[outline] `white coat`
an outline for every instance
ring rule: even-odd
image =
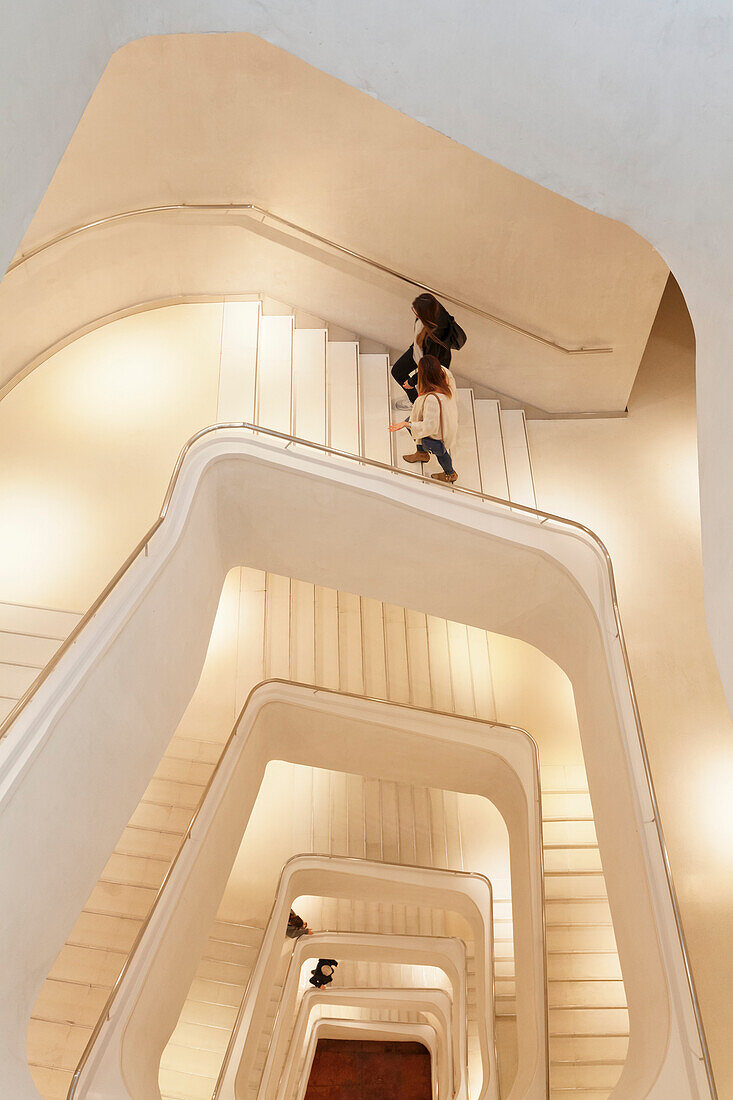
[[[450,370],[443,368],[451,391],[451,396],[433,392],[418,397],[413,406],[409,423],[411,433],[416,443],[426,437],[441,439],[450,454],[455,446],[458,430],[458,406],[455,380]],[[443,431],[441,434],[441,409]],[[439,401],[441,408],[437,407]]]

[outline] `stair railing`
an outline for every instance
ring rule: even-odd
[[[78,224],[61,232],[23,253],[8,266],[6,273],[11,273],[32,259],[57,245],[94,229],[141,217],[179,212],[196,213],[238,213],[257,216],[262,224],[267,221],[286,230],[300,235],[317,244],[362,263],[418,290],[428,292],[443,300],[519,335],[566,355],[608,354],[615,350],[612,346],[591,345],[569,346],[561,341],[546,337],[535,331],[424,283],[405,273],[263,208],[254,203],[178,203],[136,208],[105,216],[95,220]]]
[[[249,979],[243,995],[238,1014],[227,1046],[222,1064],[211,1100],[218,1100],[225,1074],[229,1064],[234,1043],[241,1019],[249,987]],[[269,1049],[275,1041],[278,1030],[284,1026],[281,1017],[283,1013],[283,1002],[281,998],[272,1025],[270,1042],[268,1046],[268,1059]],[[318,930],[316,943],[328,942],[328,937],[339,937],[345,934],[343,930],[324,928]],[[283,992],[292,980],[292,969],[295,956],[295,950],[293,950],[286,971]],[[286,1070],[287,1052],[280,1069],[276,1091],[277,1096],[282,1096],[282,1081]],[[362,860],[358,857],[335,857],[318,854],[321,859],[338,858],[341,862],[345,859],[351,859],[357,862],[385,862],[387,866],[392,866],[386,861],[370,861]],[[466,1049],[464,1071],[466,1080],[468,1080],[468,1053]],[[452,874],[465,874],[468,872],[460,872],[442,868],[439,870]],[[286,1041],[286,1052],[293,1040],[293,1034]],[[399,866],[415,869],[416,865],[399,863]],[[491,977],[492,988],[495,984],[495,967]],[[263,1080],[267,1065],[267,1059],[261,1073]],[[546,1053],[549,1048],[549,1035],[546,1027],[547,1043]],[[543,916],[544,914],[544,884],[543,886]],[[270,915],[270,920],[274,909],[274,905]],[[546,953],[543,948],[543,953],[546,959]],[[332,951],[337,952],[335,946]],[[494,1045],[496,1045],[494,1034]],[[439,938],[433,936],[429,938]]]
[[[390,869],[427,871],[462,879],[480,880],[487,885],[490,897],[494,898],[490,880],[483,873],[441,868],[434,868],[405,862],[397,864],[383,860],[369,860],[363,857],[334,855],[317,853],[302,853],[289,858],[282,869],[265,928],[269,927],[278,904],[282,881],[290,865],[304,858],[312,858],[325,862],[332,861],[356,866],[377,865]],[[548,995],[544,879],[544,864],[542,842],[541,796],[538,782],[538,838],[541,872],[542,929],[544,985],[545,1057],[545,1073],[546,1093],[549,1098],[549,1000]],[[244,991],[211,1099],[219,1100],[246,1007],[247,999],[254,973],[253,968]],[[464,716],[409,704],[393,704],[389,701],[369,699],[356,693],[341,692],[335,689],[313,688],[316,693],[322,692],[398,706],[461,720]],[[535,774],[539,776],[539,757],[536,742],[525,730],[499,722],[480,719],[468,719],[481,722],[486,726],[509,729],[528,738],[531,744],[536,766]],[[323,941],[329,942],[329,937],[347,936],[351,933],[319,928],[314,934],[316,945]],[[283,1010],[283,999],[278,1004],[272,1027],[268,1053]],[[293,961],[297,955],[300,941],[295,941],[286,970],[285,984],[291,976]],[[495,963],[485,980],[492,990],[491,1000],[495,1005]],[[491,1039],[496,1065],[498,1060],[494,1019]],[[468,1080],[468,1054],[466,1050],[465,1074]],[[290,683],[276,678],[265,683]],[[453,938],[432,936],[425,939],[449,939]],[[492,908],[492,943],[493,947],[493,912]],[[283,1080],[281,1070],[277,1085]],[[368,936],[380,933],[363,933]]]
[[[580,522],[454,484],[441,486],[422,474],[398,469],[386,463],[246,422],[225,422],[208,426],[193,434],[181,450],[174,468],[159,516],[126,560],[0,726],[0,742],[23,711],[136,560],[147,553],[150,541],[165,520],[184,460],[197,441],[214,432],[227,430],[244,431],[285,442],[287,447],[293,445],[390,473],[393,477],[422,483],[436,493],[447,491],[468,498],[485,502],[538,520],[540,524],[550,523],[568,531],[578,532],[588,538],[598,553],[606,572],[615,626],[633,713],[639,748],[668,890],[688,991],[691,999],[706,1077],[712,1100],[719,1099],[685,934],[659,809],[622,623],[612,560],[604,543],[593,530]]]
[[[166,890],[205,804],[206,800],[235,740],[239,726],[254,694],[266,685],[279,684],[307,689],[316,694],[334,695],[465,722],[470,722],[486,729],[495,728],[511,731],[529,742],[535,764],[534,772],[539,778],[539,749],[530,732],[511,724],[448,712],[411,703],[397,702],[283,678],[270,678],[255,685],[249,692],[185,830],[178,848],[170,864],[90,1035],[72,1076],[65,1100],[75,1100],[80,1079],[104,1026],[110,1018],[113,1007],[148,929],[165,895]],[[541,794],[538,777],[537,796],[537,813],[538,829],[535,841],[539,855],[542,916],[542,944],[546,1074],[549,1089],[549,1007],[547,975],[546,930]],[[212,1098],[217,1099],[231,1055],[252,979],[252,970],[245,987]],[[289,859],[280,874],[275,896],[264,928],[269,926],[278,902],[280,883],[290,862],[300,856]],[[460,877],[486,878],[482,874],[448,869],[444,873]],[[341,861],[365,862],[355,857],[319,856],[323,859],[337,858]],[[405,863],[399,867],[424,870],[416,865]],[[494,982],[493,972],[489,979]]]

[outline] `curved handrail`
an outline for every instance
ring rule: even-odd
[[[65,641],[0,726],[0,741],[72,645],[137,558],[147,550],[148,544],[165,519],[183,462],[191,449],[200,438],[220,430],[245,430],[313,450],[320,453],[350,460],[360,465],[387,471],[397,478],[422,482],[436,492],[449,491],[539,519],[541,523],[549,521],[587,536],[595,546],[606,569],[615,624],[636,727],[638,742],[675,923],[688,988],[692,1003],[709,1088],[713,1100],[719,1100],[708,1046],[668,852],[660,817],[658,802],[622,625],[612,560],[604,543],[594,531],[580,522],[454,484],[440,487],[427,476],[409,471],[399,470],[389,464],[247,422],[224,422],[201,429],[189,438],[178,456],[158,518],[91,606]]]
[[[265,928],[271,923],[279,898],[282,881],[290,865],[306,858],[358,865],[373,864],[402,870],[435,871],[442,875],[483,881],[488,888],[489,896],[493,900],[493,886],[487,875],[480,872],[462,871],[446,868],[427,868],[418,864],[406,863],[395,864],[385,860],[368,860],[362,857],[309,853],[301,853],[290,857],[285,863],[278,879],[278,884]],[[545,1065],[546,1093],[549,1098],[550,1083],[549,1070],[549,1002],[547,980],[547,964],[545,919],[544,860],[541,839],[541,799],[539,795],[539,758],[537,744],[527,730],[499,722],[469,717],[467,720],[479,722],[487,726],[510,729],[527,737],[532,744],[537,768],[538,787],[541,881],[544,993],[545,1043]],[[254,973],[254,969],[249,976],[212,1095],[212,1100],[218,1100],[234,1047],[245,1009],[247,996]],[[443,716],[462,721],[465,716],[399,702],[397,706]],[[372,699],[358,694],[318,688],[314,691],[359,698],[391,706],[390,701]],[[319,939],[331,935],[349,935],[336,930],[320,929],[314,934],[316,946]],[[491,986],[492,1002],[495,1002],[495,967],[493,967],[487,983]],[[287,969],[288,976],[300,941],[295,941]],[[282,1008],[282,999],[276,1011],[275,1021]],[[491,1036],[496,1057],[496,1035]],[[265,682],[290,682],[274,680]],[[491,917],[493,930],[493,908]],[[70,1093],[66,1100],[72,1100]]]
[[[613,346],[589,346],[571,347],[543,336],[536,332],[432,287],[404,273],[263,208],[253,203],[177,203],[136,208],[105,216],[89,222],[81,223],[61,232],[23,253],[7,267],[7,275],[33,258],[58,244],[96,228],[147,215],[184,211],[191,212],[239,212],[259,215],[263,221],[269,220],[289,230],[294,231],[319,244],[365,264],[415,288],[432,294],[501,326],[567,355],[613,353]]]
[[[536,741],[529,732],[521,727],[498,721],[478,718],[404,702],[395,702],[367,695],[281,678],[269,678],[255,685],[248,694],[185,830],[178,848],[165,874],[146,917],[137,933],[126,959],[103,1007],[75,1069],[67,1094],[67,1100],[74,1100],[80,1077],[105,1023],[109,1018],[116,999],[138,949],[163,897],[167,885],[171,878],[205,804],[206,799],[236,737],[239,726],[254,694],[267,685],[278,684],[307,689],[316,694],[328,694],[401,709],[431,714],[463,722],[470,722],[486,728],[497,728],[511,731],[528,740],[535,762],[535,773],[538,778],[537,793],[539,833],[540,889],[541,895],[545,1018],[547,1022],[549,1006],[548,999],[544,875],[544,855],[541,839],[541,789],[539,783],[539,751]],[[218,1096],[222,1075],[230,1057],[233,1040],[241,1015],[249,985],[248,979],[214,1093],[213,1100]],[[290,863],[313,853],[304,853],[289,858],[283,867],[266,925],[270,922],[276,906],[281,880]],[[443,869],[446,874],[489,880],[482,873]],[[545,1045],[547,1080],[549,1091],[549,1031],[545,1027]],[[325,855],[318,858],[326,859],[337,858],[341,861],[364,862],[353,857],[334,857]],[[417,865],[403,863],[400,867],[423,870]]]

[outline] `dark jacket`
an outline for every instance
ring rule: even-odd
[[[466,342],[466,334],[444,307],[441,305],[439,323],[435,333],[436,339],[426,333],[422,348],[423,354],[430,354],[436,356],[443,367],[448,368],[451,363],[451,351],[461,349]],[[413,345],[392,365],[391,372],[397,383],[402,387],[406,381],[413,389],[412,401],[416,396],[415,388],[417,375],[417,365],[414,359]]]
[[[435,356],[440,362],[443,367],[449,367],[451,363],[451,351],[461,349],[467,341],[466,334],[444,307],[441,304],[441,312],[438,325],[435,332],[435,338],[426,333],[422,346],[423,354]]]

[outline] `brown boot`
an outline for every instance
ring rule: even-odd
[[[454,471],[453,473],[449,474],[443,472],[431,474],[431,476],[434,480],[442,482],[452,483],[456,481],[459,475]]]
[[[426,451],[417,450],[414,454],[404,455],[403,457],[406,462],[411,463],[423,463],[429,461],[430,456]]]

